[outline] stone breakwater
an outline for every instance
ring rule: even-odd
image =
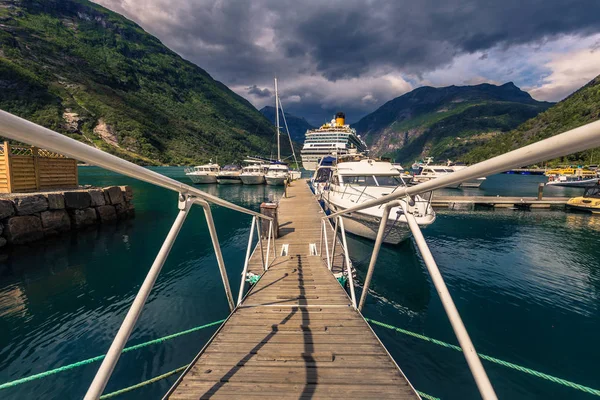
[[[0,248],[8,243],[15,244],[22,244],[40,240],[46,237],[99,224],[112,223],[116,221],[133,217],[135,213],[132,201],[133,197],[133,192],[130,186],[113,186],[104,188],[94,188],[68,191],[10,195],[0,196]]]

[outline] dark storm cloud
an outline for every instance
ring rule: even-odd
[[[260,98],[270,98],[272,95],[271,91],[267,88],[262,89],[258,87],[256,86],[258,85],[253,85],[249,87],[247,87],[247,94],[253,95]]]
[[[194,62],[231,87],[237,87],[240,92],[252,85],[267,86],[275,74],[284,82],[319,77],[329,81],[369,77],[394,71],[419,80],[423,74],[450,65],[459,55],[530,43],[540,43],[566,35],[589,35],[600,31],[600,0],[505,0],[501,2],[485,0],[335,0],[331,1],[263,0],[248,1],[192,0],[96,0],[102,4],[132,18],[184,57]],[[299,112],[304,109],[314,112],[325,109],[313,91],[313,102],[309,93],[304,93],[292,107]],[[367,111],[367,106],[357,104],[355,108]],[[307,84],[297,90],[310,90]],[[257,92],[251,94],[260,98],[265,96]]]

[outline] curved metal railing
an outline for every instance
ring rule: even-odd
[[[344,215],[375,206],[384,206],[360,301],[357,308],[360,312],[364,306],[382,242],[391,207],[401,207],[406,218],[409,227],[443,305],[481,395],[484,400],[493,400],[497,397],[442,276],[418,224],[407,206],[416,200],[414,196],[483,176],[487,176],[512,169],[600,146],[600,121],[596,121],[552,137],[476,164],[448,175],[415,186],[399,188],[399,190],[377,199],[367,200],[355,206],[324,216],[323,221],[334,218],[336,227],[343,222]],[[337,228],[333,236],[336,240]]]
[[[269,247],[275,243],[272,218],[221,199],[196,188],[137,165],[11,114],[0,110],[0,136],[48,149],[87,163],[164,188],[177,192],[179,212],[128,312],[86,394],[85,399],[96,399],[100,397],[137,322],[147,299],[187,216],[192,205],[197,204],[203,208],[230,310],[236,308],[231,290],[209,202],[210,203],[253,216],[246,260],[246,269],[255,223],[258,227],[260,218],[269,222],[269,233],[267,239],[267,259],[263,258],[264,269],[268,268]],[[263,252],[263,244],[259,227],[258,231],[260,251]],[[242,275],[242,290],[245,276]]]

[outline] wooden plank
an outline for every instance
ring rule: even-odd
[[[279,255],[283,244],[289,244],[289,256],[273,258],[271,253],[269,271],[263,271],[260,249],[255,249],[249,262],[249,269],[263,276],[252,288],[241,304],[166,396],[172,399],[224,398],[231,399],[343,399],[359,398],[364,399],[418,399],[417,395],[361,315],[351,305],[348,295],[327,268],[321,256],[309,256],[309,243],[319,244],[322,211],[304,182],[297,181],[288,190],[289,198],[281,200],[279,210],[280,234],[275,251]],[[340,269],[343,258],[338,242],[336,253],[336,266]],[[330,238],[333,232],[329,226]]]

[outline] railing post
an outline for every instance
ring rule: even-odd
[[[219,242],[210,207],[208,203],[200,199],[197,203],[201,204],[204,210],[205,216],[211,237],[212,242],[223,283],[226,294],[227,299],[231,312],[235,307],[234,302],[228,278]]]
[[[335,251],[337,242],[338,222],[338,219],[336,217],[335,222],[335,226],[333,234],[332,243],[331,259],[330,264],[330,269],[332,269],[334,264],[335,255]]]
[[[332,266],[330,262],[330,258],[328,241],[326,229],[327,229],[325,220],[322,220],[323,224],[322,224],[324,239],[325,246],[326,252],[326,256],[328,268],[331,272],[332,269]]]
[[[242,299],[244,290],[249,261],[254,230],[255,226],[256,218],[254,215],[252,219],[247,249],[244,266],[241,280],[240,289],[238,294],[238,298],[237,305],[241,304]]]
[[[270,250],[271,239],[272,227],[272,223],[273,222],[269,221],[269,231],[267,240],[266,259],[264,267],[264,270],[267,271],[268,269],[269,260]]]
[[[261,229],[260,224],[262,224],[262,219],[257,218],[255,223],[256,223],[258,239],[258,243],[260,248],[261,253],[261,257],[263,268],[263,270],[266,270],[265,265],[265,260],[263,247]]]
[[[347,272],[348,276],[348,281],[350,289],[352,303],[354,308],[358,307],[357,306],[354,284],[352,273],[352,266],[349,255],[347,242],[345,230],[343,220],[341,216],[339,217],[340,231],[342,238],[342,244],[344,248],[344,252]]]
[[[360,300],[358,308],[359,312],[363,309],[368,293],[374,270],[375,265],[377,261],[379,252],[382,244],[385,231],[391,208],[391,204],[386,204],[383,211],[380,223],[371,257]]]
[[[189,198],[182,198],[179,203],[180,210],[148,273],[110,347],[85,396],[84,400],[95,400],[99,398],[103,391],[115,367],[123,349],[130,336],[141,313],[145,303],[159,274],[187,216],[190,207],[192,203]]]
[[[402,207],[413,236],[428,270],[450,322],[456,336],[462,349],[467,362],[478,387],[480,394],[484,400],[496,400],[497,397],[494,390],[465,327],[441,274],[418,225],[414,216],[408,212],[408,207],[405,203],[401,203]]]
[[[273,224],[273,220],[270,221],[270,222],[272,229],[270,229],[271,233],[272,233],[273,247],[273,260],[275,260],[277,258],[276,245],[275,228]]]
[[[319,253],[318,253],[321,258],[322,256],[323,238],[323,234],[324,222],[321,218],[321,224],[322,226],[320,230],[320,234],[319,249]]]

